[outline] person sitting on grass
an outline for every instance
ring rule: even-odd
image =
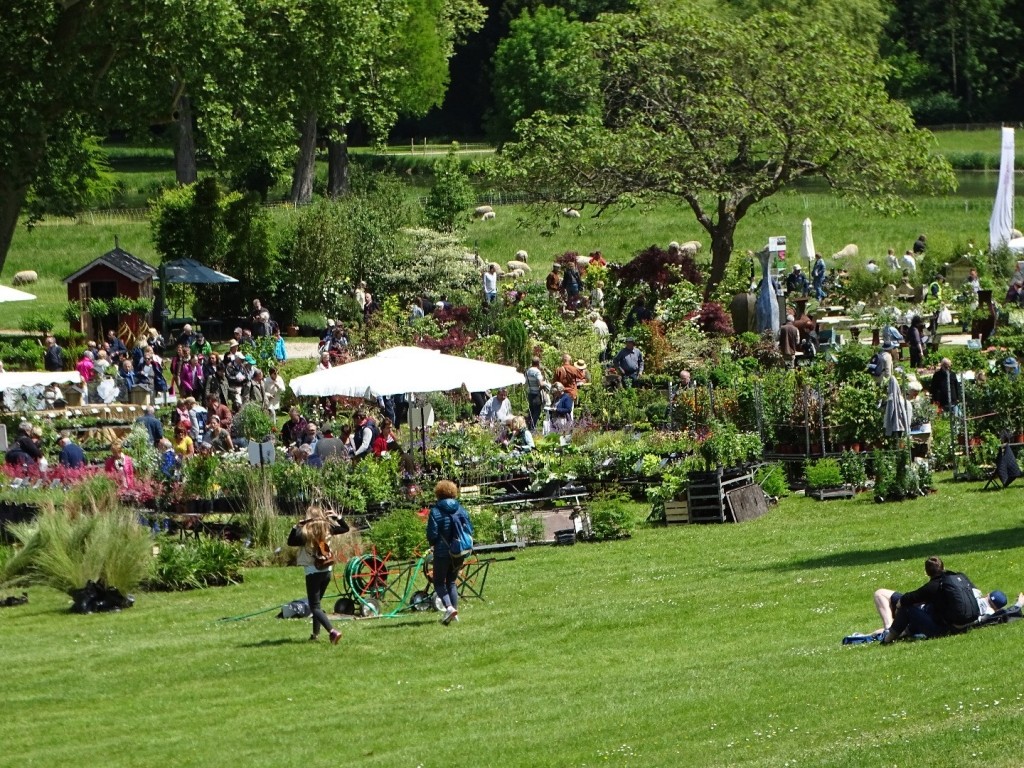
[[[874,594],[874,605],[882,621],[883,626],[871,634],[878,636],[883,635],[892,625],[897,604],[904,597],[901,593],[886,589],[878,589]],[[979,613],[978,621],[1006,607],[1008,602],[1006,594],[999,589],[986,594],[975,588],[974,595],[978,605]],[[1018,595],[1017,606],[1024,607],[1024,591]]]
[[[981,614],[975,592],[975,586],[965,574],[946,570],[943,562],[937,555],[926,559],[924,566],[930,580],[914,591],[902,595],[895,600],[892,623],[881,637],[882,644],[889,644],[903,637],[922,635],[930,639],[962,631],[975,623]]]

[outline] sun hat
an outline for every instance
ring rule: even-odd
[[[802,268],[800,264],[795,264],[793,267],[793,271],[802,271]]]
[[[587,367],[585,360],[580,359],[575,361],[574,366],[584,371]]]
[[[239,347],[239,341],[236,339],[232,339],[229,343],[229,348]]]
[[[1003,366],[1011,368],[1017,365],[1017,361],[1014,357],[1010,356],[1003,360]]]
[[[1008,603],[1008,599],[1005,593],[999,590],[995,590],[989,593],[989,600],[993,607],[997,609],[997,610],[1005,607]]]

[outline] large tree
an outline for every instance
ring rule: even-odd
[[[884,70],[870,44],[858,44],[835,32],[828,22],[756,13],[739,26],[703,11],[654,4],[635,14],[608,14],[587,27],[601,77],[593,85],[602,102],[601,115],[564,115],[540,113],[517,124],[518,141],[506,145],[497,172],[509,184],[528,191],[538,200],[596,205],[599,212],[612,205],[666,197],[686,205],[710,236],[712,261],[705,293],[709,295],[722,280],[731,255],[736,226],[754,206],[802,177],[818,177],[856,202],[892,212],[908,207],[902,193],[915,190],[937,191],[952,188],[955,179],[947,163],[934,153],[931,137],[915,128],[908,110],[885,95]]]
[[[511,25],[509,35],[498,44],[493,63],[493,80],[494,108],[489,117],[489,132],[499,144],[510,138],[516,123],[540,110],[567,115],[593,111],[598,103],[586,84],[597,78],[596,60],[592,57],[579,55],[581,48],[586,49],[585,23],[570,19],[562,9],[541,6],[534,11],[525,10]]]

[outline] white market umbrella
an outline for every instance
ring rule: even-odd
[[[1011,240],[1014,223],[1014,129],[1003,127],[1002,131],[1000,171],[995,201],[989,223],[990,249],[994,251]]]
[[[808,263],[813,262],[816,253],[813,239],[812,226],[812,222],[809,218],[805,218],[802,225],[803,229],[800,251],[801,258]]]
[[[420,393],[455,390],[464,387],[469,391],[477,391],[525,383],[525,376],[514,368],[413,347],[395,347],[372,357],[295,378],[289,383],[295,395],[324,397],[334,395],[369,398],[409,393]]]
[[[37,298],[35,295],[6,286],[0,285],[0,303],[33,300]]]

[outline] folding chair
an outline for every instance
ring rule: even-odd
[[[1007,442],[1003,442],[999,450],[994,470],[988,477],[982,490],[993,488],[1000,490],[1007,487],[1016,479],[1021,477],[1022,473],[1011,447]]]

